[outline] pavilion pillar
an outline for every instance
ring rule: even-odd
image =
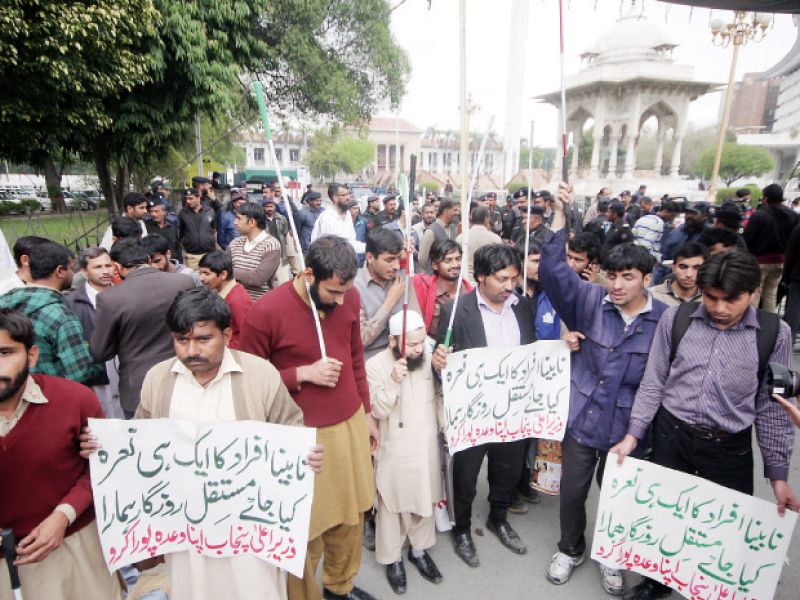
[[[581,133],[573,129],[573,153],[571,162],[570,175],[570,179],[573,180],[577,179],[577,174],[579,163],[579,149],[581,138]]]
[[[635,163],[636,137],[630,130],[628,134],[625,163],[624,170],[623,179],[630,180],[634,179]]]
[[[590,179],[599,179],[599,169],[600,151],[603,138],[602,133],[598,136],[596,133],[593,137],[593,146],[590,167]]]
[[[661,178],[661,171],[663,163],[663,155],[665,136],[663,133],[659,132],[657,135],[657,144],[654,165],[654,178]]]
[[[610,179],[617,179],[617,163],[618,145],[620,137],[619,134],[613,133],[610,136],[610,152],[608,169],[608,173],[607,177]]]
[[[680,164],[681,160],[682,140],[682,136],[677,136],[675,139],[675,145],[673,151],[670,170],[670,177],[673,179],[678,179],[679,177]]]

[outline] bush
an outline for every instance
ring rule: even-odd
[[[527,183],[514,183],[509,186],[508,190],[508,194],[513,196],[514,193],[518,190],[523,187],[527,187]]]
[[[20,209],[19,205],[15,202],[8,200],[2,200],[0,203],[0,215],[6,215],[15,212],[19,211]]]
[[[20,203],[21,209],[25,211],[38,211],[42,209],[41,203],[34,199],[22,199]]]
[[[751,200],[750,205],[754,207],[757,206],[761,193],[761,188],[757,185],[753,183],[750,183],[745,185],[727,188],[721,188],[716,191],[716,202],[721,204],[724,198],[735,198],[737,190],[741,188],[748,188],[751,192]]]
[[[424,182],[419,187],[421,192],[423,196],[426,196],[429,191],[434,191],[438,196],[439,192],[439,186],[434,182]]]

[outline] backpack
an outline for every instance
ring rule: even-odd
[[[757,345],[759,361],[758,377],[760,382],[764,381],[770,356],[777,342],[781,319],[777,314],[757,309],[756,311],[758,320],[761,327],[757,331]],[[672,330],[670,364],[674,362],[679,345],[691,323],[691,316],[699,306],[701,302],[684,302],[678,308]]]

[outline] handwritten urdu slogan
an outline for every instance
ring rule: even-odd
[[[524,346],[479,348],[454,353],[448,359],[448,364],[442,375],[448,447],[452,453],[489,442],[502,442],[534,437],[562,441],[567,421],[570,387],[570,357],[565,342],[556,340],[535,342]]]
[[[593,559],[613,568],[632,570],[670,586],[691,600],[770,600],[774,595],[798,514],[787,510],[783,519],[778,515],[776,505],[723,487],[699,478],[636,459],[626,458],[622,466],[617,466],[616,457],[610,454],[605,469],[592,550]]]
[[[91,456],[90,465],[96,515],[105,559],[110,570],[157,555],[187,550],[214,557],[229,557],[241,554],[252,554],[299,577],[303,574],[314,482],[313,472],[306,465],[306,457],[316,438],[316,430],[248,421],[202,424],[164,419],[133,421],[92,419],[89,424],[103,448]]]

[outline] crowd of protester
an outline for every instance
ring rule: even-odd
[[[545,572],[551,584],[565,584],[586,555],[587,500],[593,479],[601,486],[605,461],[646,454],[654,462],[753,495],[753,430],[781,513],[800,504],[787,482],[793,445],[792,402],[773,403],[764,386],[766,361],[790,367],[800,316],[800,219],[777,184],[765,186],[756,208],[747,189],[718,205],[667,197],[652,202],[643,185],[635,194],[603,188],[583,211],[565,184],[554,193],[519,188],[498,209],[496,193],[483,194],[462,215],[459,203],[431,192],[408,203],[394,194],[367,197],[364,213],[346,185],[330,184],[326,204],[310,185],[299,207],[276,184],[263,184],[260,196],[235,186],[226,205],[216,198],[217,181],[199,178],[180,193],[183,207],[175,213],[167,184],[158,181],[149,195],[129,193],[99,244],[76,253],[50,240],[29,235],[14,242],[14,267],[0,274],[0,526],[13,528],[26,599],[128,598],[194,600],[217,598],[316,600],[373,600],[373,595],[355,585],[365,547],[384,568],[393,592],[407,591],[406,563],[435,585],[444,579],[430,552],[437,540],[434,513],[444,494],[441,473],[444,419],[440,376],[452,351],[562,339],[572,353],[568,427],[563,441],[557,548]],[[104,565],[94,513],[87,456],[98,447],[86,420],[102,416],[123,419],[171,418],[201,422],[249,420],[317,428],[317,445],[309,449],[308,464],[316,473],[304,577],[288,575],[255,557],[209,558],[180,551],[110,574]],[[536,439],[480,444],[452,456],[452,542],[455,553],[471,568],[480,565],[472,515],[479,474],[488,454],[489,507],[486,528],[513,554],[526,554],[527,545],[507,517],[526,513],[541,500],[530,484]],[[669,596],[669,588],[647,578],[626,592],[620,571],[599,565],[602,590],[632,600],[653,600]],[[10,598],[9,576],[0,568],[0,599]]]

